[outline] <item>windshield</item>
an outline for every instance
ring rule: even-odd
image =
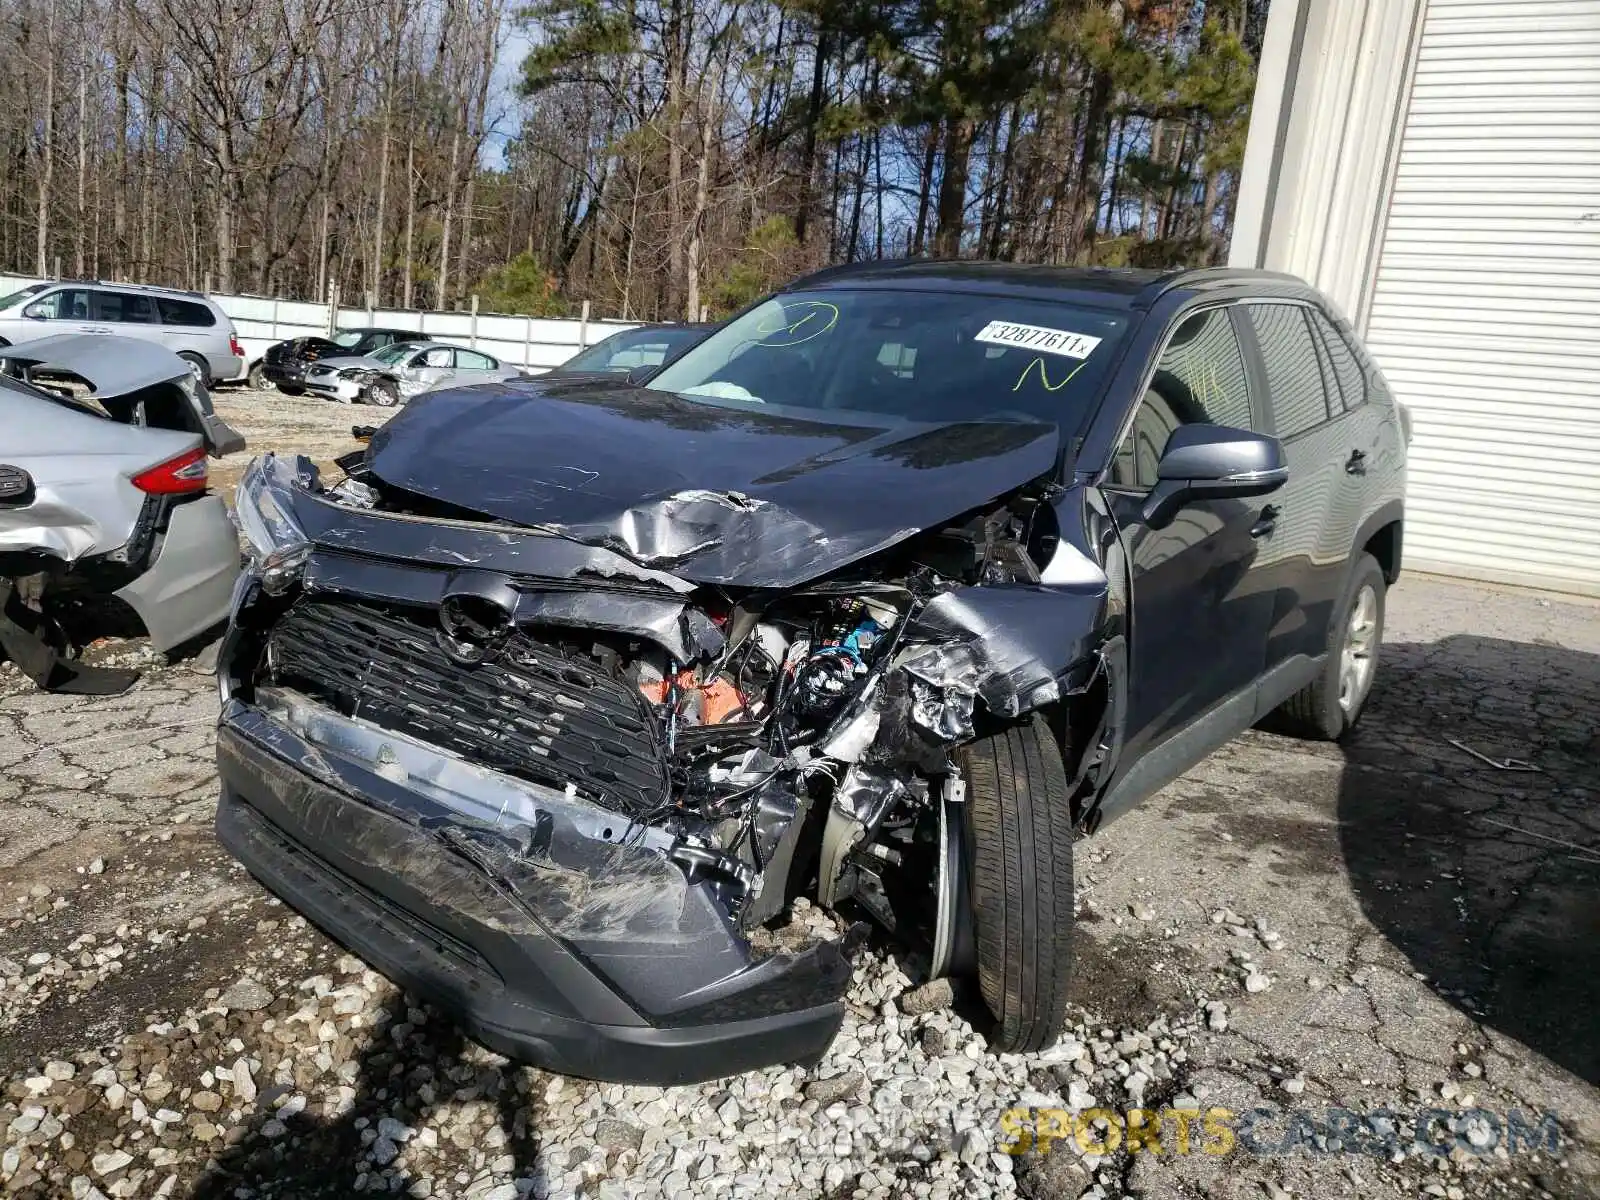
[[[386,364],[393,364],[419,348],[417,343],[402,343],[393,344],[373,353],[367,357]]]
[[[679,349],[704,336],[704,331],[685,327],[659,327],[630,330],[617,333],[582,351],[561,365],[563,371],[594,371],[625,372],[641,366],[658,366]]]
[[[1129,321],[1118,312],[1048,301],[963,293],[839,289],[782,294],[765,301],[707,337],[648,382],[650,389],[728,401],[886,415],[907,420],[936,422],[1018,416],[1077,428]]]
[[[20,290],[0,298],[0,310],[6,309],[31,297],[44,290],[48,285],[42,283],[27,286]]]

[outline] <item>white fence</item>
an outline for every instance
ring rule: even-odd
[[[334,328],[375,326],[417,330],[418,336],[453,342],[481,350],[510,365],[541,371],[563,363],[579,350],[621,330],[633,328],[636,322],[542,318],[466,312],[339,307],[332,321],[328,304],[213,293],[209,297],[231,318],[246,355],[247,367],[257,362],[270,344],[298,336],[325,335]],[[42,281],[34,277],[0,275],[0,295]]]

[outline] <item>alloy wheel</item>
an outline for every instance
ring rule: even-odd
[[[1376,590],[1367,583],[1358,592],[1351,606],[1341,657],[1339,681],[1339,704],[1347,716],[1355,714],[1367,696],[1375,674],[1378,634],[1378,603]]]

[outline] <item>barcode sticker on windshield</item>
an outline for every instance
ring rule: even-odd
[[[1077,359],[1086,359],[1101,342],[1100,338],[1069,331],[1003,321],[991,321],[973,339],[978,342],[1060,355]]]

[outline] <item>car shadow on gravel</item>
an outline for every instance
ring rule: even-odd
[[[276,1106],[295,1089],[263,1084],[245,1134],[209,1164],[188,1194],[191,1200],[232,1200],[242,1193],[259,1200],[342,1200],[358,1192],[410,1195],[417,1181],[429,1179],[434,1196],[456,1195],[463,1189],[442,1166],[428,1170],[420,1165],[448,1155],[453,1177],[466,1150],[479,1149],[487,1162],[506,1155],[514,1159],[511,1179],[534,1173],[540,1098],[526,1091],[528,1072],[478,1049],[448,1017],[395,994],[386,1007],[402,1015],[425,1015],[422,1022],[392,1022],[372,1028],[368,1043],[358,1054],[353,1101],[339,1117],[322,1117],[317,1099],[336,1085],[323,1081],[302,1090],[313,1099],[304,1111],[285,1118]],[[492,1106],[505,1142],[492,1148],[480,1121],[474,1124],[448,1119],[442,1108],[472,1101]],[[454,1146],[445,1144],[447,1128],[468,1130]],[[377,1139],[387,1136],[402,1158],[396,1162],[387,1145],[374,1152]],[[385,1169],[371,1159],[387,1162],[388,1179],[375,1179]],[[379,1123],[393,1117],[405,1130]],[[422,1140],[432,1135],[439,1139],[431,1147]]]
[[[1431,644],[1384,644],[1378,684],[1359,728],[1346,742],[1339,801],[1340,839],[1352,886],[1367,918],[1406,956],[1435,992],[1483,1025],[1516,1039],[1591,1084],[1600,1084],[1600,795],[1600,657],[1555,646],[1459,635]],[[1504,769],[1508,759],[1523,761],[1538,770]],[[1502,765],[1498,767],[1451,743],[1452,739]]]

